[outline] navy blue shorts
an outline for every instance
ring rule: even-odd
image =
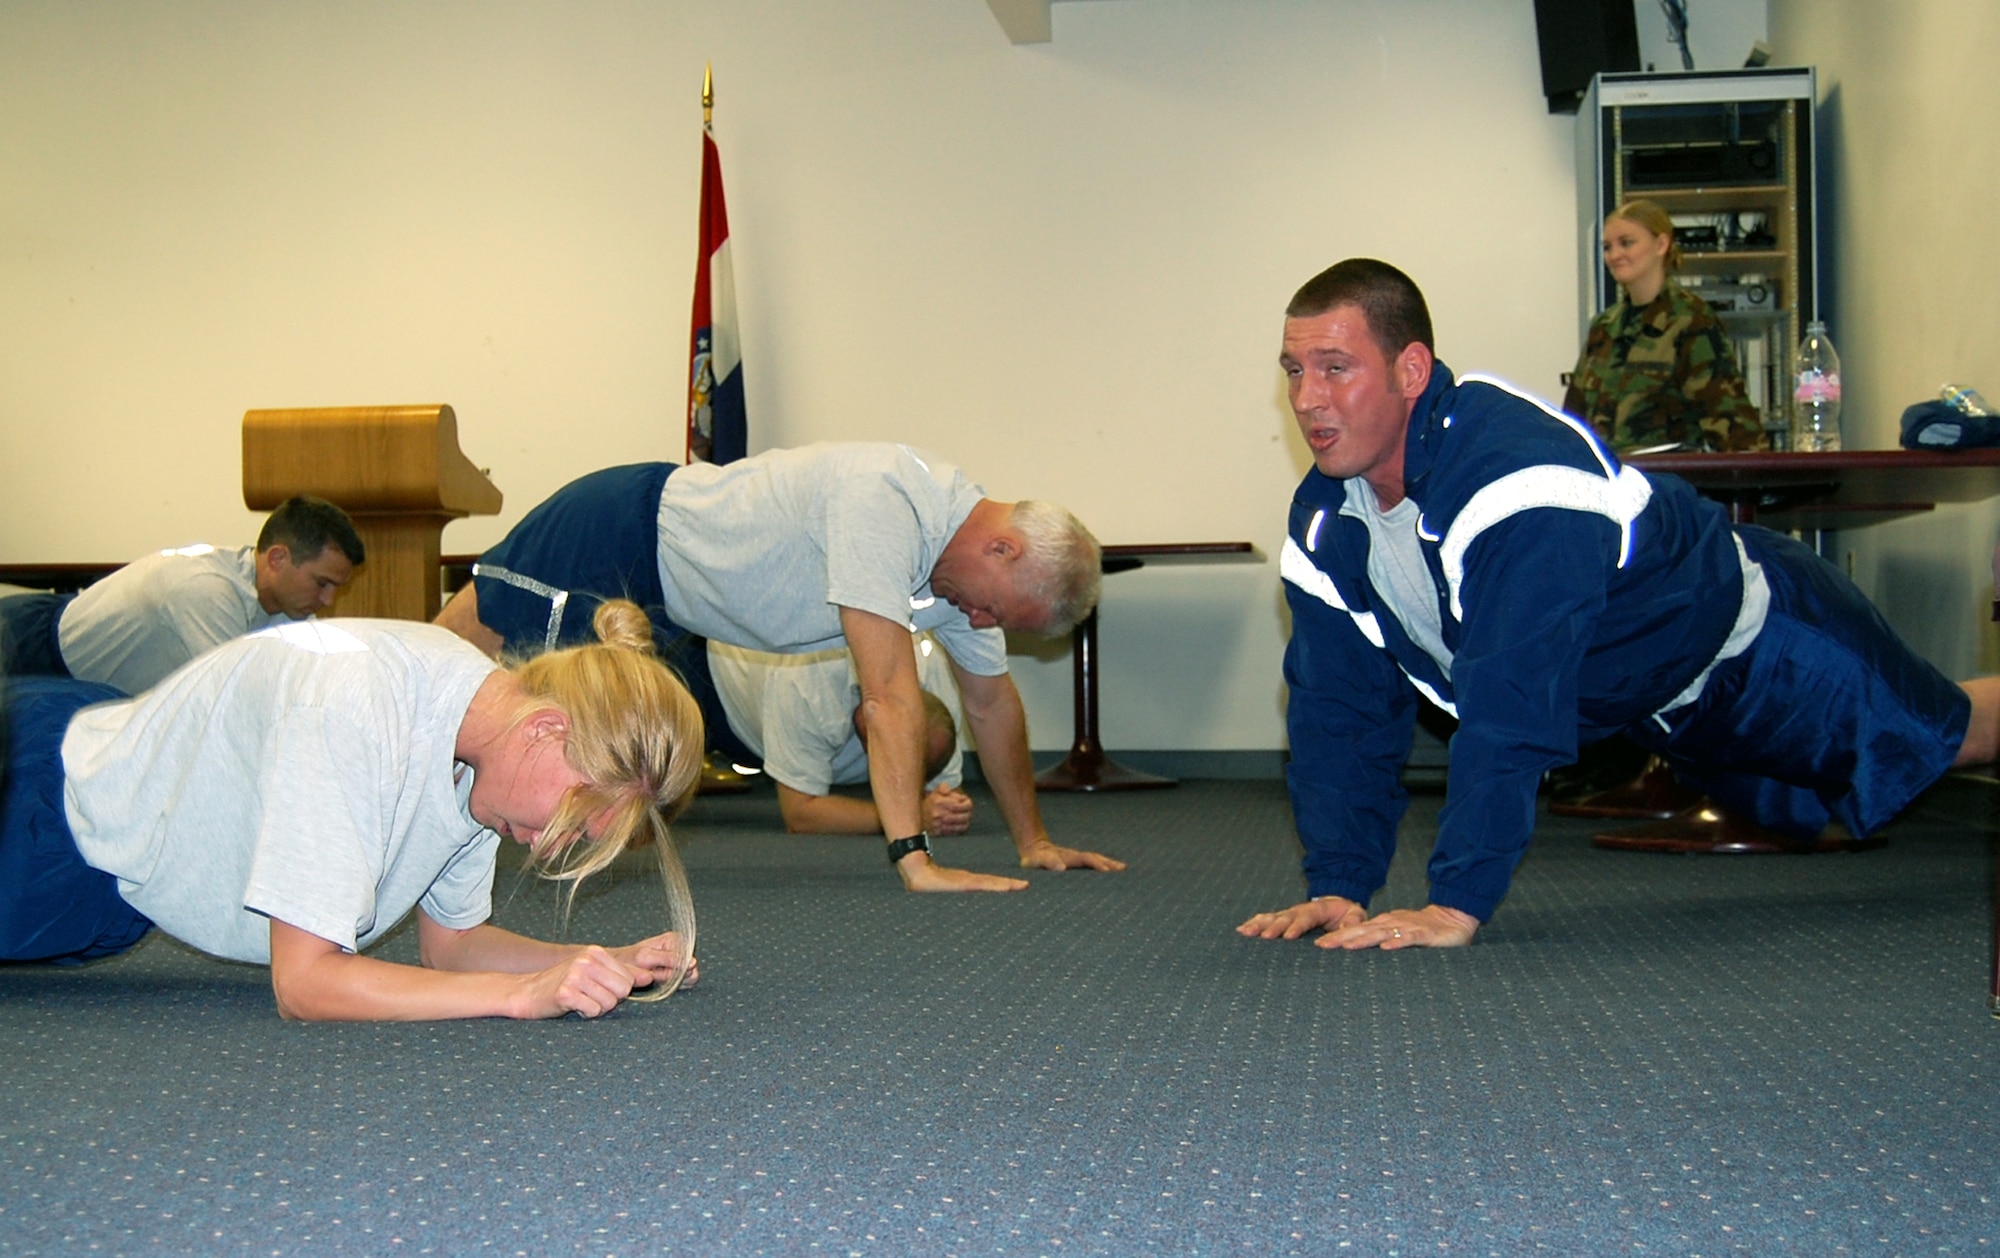
[[[607,468],[572,481],[527,514],[498,544],[481,555],[473,571],[480,622],[503,638],[507,653],[522,655],[595,641],[591,620],[600,602],[617,598],[631,599],[672,636],[681,633],[666,617],[658,570],[658,511],[661,490],[676,464],[650,463]]]
[[[646,463],[607,468],[572,481],[527,514],[498,544],[481,555],[474,570],[479,622],[502,637],[506,653],[519,656],[596,641],[591,619],[602,601],[624,597],[639,605],[652,621],[657,652],[682,678],[704,713],[710,746],[744,763],[757,760],[730,730],[707,666],[706,641],[675,624],[666,614],[658,567],[658,513],[660,496],[674,463]]]
[[[111,686],[69,679],[27,678],[8,681],[4,719],[8,726],[4,789],[0,789],[0,960],[78,962],[115,954],[136,945],[152,924],[118,896],[115,877],[86,865],[77,849],[64,811],[61,742],[71,717],[84,706],[125,696]]]
[[[0,598],[0,673],[11,676],[72,676],[60,652],[58,630],[62,613],[76,596],[72,594],[31,593]]]
[[[1752,525],[1737,530],[1750,557],[1762,566],[1772,597],[1766,624],[1747,652],[1716,667],[1696,702],[1664,714],[1670,732],[1649,719],[1628,731],[1633,740],[1664,755],[1688,781],[1725,805],[1781,832],[1811,838],[1836,817],[1856,836],[1866,836],[1892,819],[1951,767],[1967,730],[1971,703],[1965,692],[1907,646],[1860,591],[1831,565],[1796,540]]]

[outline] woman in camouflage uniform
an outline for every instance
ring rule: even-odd
[[[1564,400],[1564,410],[1589,421],[1617,452],[1671,445],[1684,450],[1726,451],[1762,448],[1764,439],[1756,407],[1748,399],[1731,342],[1710,306],[1672,280],[1681,258],[1669,216],[1656,202],[1635,199],[1619,207],[1604,223],[1603,254],[1606,267],[1623,288],[1623,297],[1593,320]]]

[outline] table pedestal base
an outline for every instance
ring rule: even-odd
[[[1706,801],[1670,818],[1592,837],[1594,846],[1611,850],[1695,854],[1738,855],[1780,854],[1801,855],[1867,850],[1883,846],[1886,840],[1876,837],[1861,841],[1839,827],[1830,827],[1812,840],[1800,840],[1766,828]]]
[[[1097,641],[1097,614],[1094,609],[1075,627],[1073,643],[1073,674],[1076,738],[1065,760],[1035,776],[1037,790],[1091,792],[1159,788],[1177,785],[1177,780],[1126,768],[1107,758],[1098,739],[1098,700],[1096,671]]]
[[[1128,768],[1106,757],[1101,749],[1078,744],[1072,748],[1064,760],[1037,775],[1035,781],[1037,790],[1091,792],[1165,788],[1176,785],[1178,780]]]
[[[1094,608],[1074,629],[1072,642],[1075,724],[1075,740],[1065,760],[1036,776],[1037,789],[1069,791],[1127,790],[1176,786],[1175,779],[1129,769],[1106,758],[1098,734],[1097,613]],[[1121,545],[1104,546],[1100,558],[1101,574],[1109,575],[1139,568],[1149,561],[1212,561],[1256,558],[1255,548],[1248,542],[1213,542]]]
[[[1705,800],[1701,793],[1679,783],[1670,767],[1658,757],[1651,757],[1641,774],[1630,782],[1573,799],[1551,801],[1547,810],[1553,815],[1567,817],[1628,820],[1667,820]]]

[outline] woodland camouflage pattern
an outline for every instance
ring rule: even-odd
[[[1652,303],[1636,311],[1624,297],[1593,320],[1563,403],[1565,411],[1589,421],[1617,452],[1676,443],[1685,450],[1730,451],[1761,449],[1766,444],[1757,409],[1748,399],[1730,339],[1711,309],[1697,296],[1669,281]]]

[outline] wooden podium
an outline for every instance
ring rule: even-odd
[[[440,610],[440,535],[446,522],[472,514],[496,514],[502,506],[502,492],[460,451],[452,407],[435,405],[250,410],[243,420],[243,476],[245,505],[266,512],[297,493],[331,500],[350,514],[366,548],[366,562],[336,600],[333,614],[431,621]]]

